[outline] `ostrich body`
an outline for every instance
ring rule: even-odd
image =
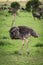
[[[10,35],[11,39],[17,39],[15,40],[20,39],[22,40],[22,46],[20,50],[20,55],[22,52],[22,50],[24,46],[24,42],[26,39],[26,45],[27,43],[26,50],[27,54],[28,52],[28,37],[33,36],[34,38],[38,38],[38,36],[36,32],[32,29],[25,26],[20,26],[16,27],[12,27],[9,32],[10,32]]]
[[[34,18],[41,19],[42,13],[42,12],[35,10],[37,11],[33,10],[32,9],[32,14]]]
[[[25,26],[19,26],[17,27],[12,27],[10,30],[10,35],[11,39],[24,39],[25,38],[26,39],[30,36],[32,36],[36,38],[38,37],[38,36],[34,30]]]

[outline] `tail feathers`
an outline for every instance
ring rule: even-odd
[[[31,34],[32,36],[36,38],[38,38],[38,34],[33,30],[32,29]]]

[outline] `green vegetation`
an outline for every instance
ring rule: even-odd
[[[28,12],[31,11],[31,1],[28,1],[26,4],[26,9]]]
[[[20,9],[20,4],[17,2],[12,2],[11,4],[11,8],[13,8],[13,11],[11,11],[15,13],[19,10],[17,9]]]
[[[17,9],[18,8],[19,9],[20,8],[20,4],[17,2],[12,2],[11,5],[11,7]]]
[[[26,9],[28,12],[32,10],[36,10],[40,5],[42,3],[38,0],[29,0],[26,4]]]
[[[23,50],[23,54],[21,55],[19,55],[19,51],[22,45],[22,41],[20,40],[11,40],[9,35],[9,31],[13,18],[14,17],[5,10],[4,11],[0,11],[0,65],[43,65],[43,19],[39,20],[35,19],[34,21],[34,18],[33,18],[31,13],[29,12],[30,13],[25,12],[21,12],[17,13],[20,15],[16,16],[16,20],[15,21],[14,26],[23,25],[30,27],[36,31],[38,33],[39,37],[36,39],[32,37],[29,38],[29,45],[28,43],[29,49],[28,47],[29,53],[27,57],[26,52],[26,42]]]

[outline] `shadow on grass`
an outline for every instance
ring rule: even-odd
[[[43,47],[43,44],[41,43],[39,43],[34,46],[36,47]]]
[[[1,23],[3,21],[5,21],[4,17],[3,19],[0,19]]]
[[[5,36],[4,35],[2,39],[9,39],[9,38]]]
[[[5,41],[0,41],[0,46],[11,45],[9,42]]]
[[[0,36],[0,39],[8,39],[10,38],[6,36],[2,36],[1,38]]]
[[[10,15],[6,14],[5,17],[8,17]]]
[[[9,54],[11,55],[21,55],[19,51],[15,51],[11,53]]]

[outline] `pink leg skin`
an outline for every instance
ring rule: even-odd
[[[24,47],[24,38],[22,41],[22,46],[20,50],[20,54],[22,54],[22,50]]]
[[[26,39],[26,46],[27,44],[26,49],[26,54],[30,53],[28,51],[28,39]]]

